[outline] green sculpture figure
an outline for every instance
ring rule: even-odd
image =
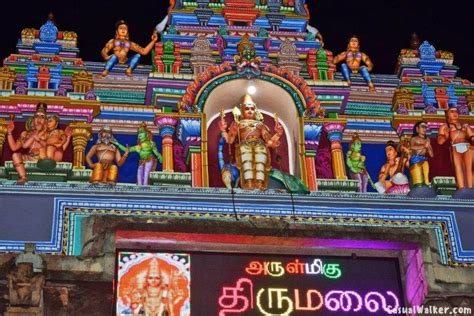
[[[140,158],[139,165],[137,173],[137,185],[148,185],[150,173],[156,169],[157,163],[157,158],[160,163],[162,162],[162,157],[157,148],[156,143],[152,140],[153,136],[151,132],[148,128],[145,122],[142,122],[137,131],[138,140],[138,144],[132,147],[124,146],[122,145],[115,139],[111,142],[115,145],[121,150],[124,151],[128,150],[130,153],[135,152],[139,154]]]
[[[358,134],[355,132],[349,145],[349,149],[346,155],[346,163],[350,170],[351,179],[359,181],[359,187],[358,192],[367,192],[367,187],[369,179],[365,164],[366,158],[361,152],[362,144],[361,140]]]

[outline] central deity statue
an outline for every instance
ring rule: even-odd
[[[269,172],[271,169],[271,163],[270,148],[277,148],[280,144],[280,139],[283,134],[283,127],[279,124],[278,119],[275,114],[275,134],[272,135],[268,126],[263,123],[263,116],[252,99],[250,95],[245,95],[240,104],[240,108],[236,107],[233,109],[234,119],[229,128],[222,113],[219,123],[219,127],[222,135],[228,144],[235,144],[235,151],[237,167],[240,171],[240,184],[242,189],[259,189],[263,190],[267,189]]]

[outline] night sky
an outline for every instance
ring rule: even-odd
[[[374,73],[393,74],[400,49],[409,47],[410,36],[414,32],[418,33],[422,40],[427,40],[439,50],[453,51],[455,58],[454,64],[461,68],[459,74],[463,78],[474,80],[474,43],[472,36],[474,29],[472,22],[473,14],[468,1],[452,1],[437,5],[435,1],[421,0],[366,0],[362,1],[352,0],[307,0],[311,11],[311,24],[319,29],[325,40],[325,48],[337,54],[345,49],[349,37],[354,34],[361,38],[361,50],[370,56],[375,65]],[[104,44],[114,36],[114,23],[121,18],[127,20],[130,26],[131,39],[142,46],[147,44],[154,26],[165,16],[168,4],[168,0],[136,0],[127,2],[91,0],[79,0],[65,1],[53,0],[35,1],[27,0],[2,2],[2,17],[0,21],[3,37],[0,46],[0,55],[2,59],[15,51],[15,46],[22,29],[28,27],[38,28],[44,23],[49,12],[53,12],[59,29],[74,31],[78,34],[79,46],[82,59],[88,61],[101,61],[100,52]],[[150,57],[141,60],[145,63],[150,63]],[[20,8],[25,8],[23,13]]]

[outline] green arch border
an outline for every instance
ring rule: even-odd
[[[285,79],[275,74],[271,73],[262,73],[262,74],[252,79],[259,80],[263,80],[271,83],[276,85],[280,87],[288,93],[293,100],[298,112],[300,117],[304,116],[306,106],[306,102],[301,92],[295,86]],[[240,79],[246,79],[239,74],[233,72],[231,73],[226,73],[213,79],[204,86],[199,93],[197,101],[196,106],[201,113],[203,112],[204,106],[209,96],[215,88],[224,83]]]

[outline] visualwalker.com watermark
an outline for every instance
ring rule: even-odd
[[[404,307],[400,307],[392,314],[397,315],[472,315],[472,308],[466,307],[444,307],[430,306],[426,306],[420,305],[422,306]]]

